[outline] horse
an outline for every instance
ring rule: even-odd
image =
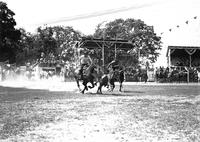
[[[78,69],[72,69],[72,66],[70,69],[73,74],[74,79],[76,80],[77,86],[79,90],[83,95],[86,89],[87,91],[89,87],[90,89],[95,87],[96,83],[94,83],[95,78],[96,79],[99,80],[96,77],[98,76],[97,71],[94,69],[96,69],[96,65],[93,64],[93,62],[90,66],[83,70],[83,75],[82,79],[81,76],[79,72],[80,71],[79,67]],[[83,81],[82,83],[84,87],[82,91],[80,87],[79,81]],[[87,86],[88,83],[91,83],[92,86]]]
[[[108,90],[112,92],[114,90],[115,86],[115,82],[118,81],[119,81],[119,91],[122,92],[123,85],[122,85],[125,80],[125,76],[124,72],[123,67],[120,67],[119,70],[112,72],[107,73],[109,74],[104,74],[101,79],[100,78],[99,85],[97,90],[97,94],[98,93],[102,94],[102,88],[103,86],[109,88],[110,86],[110,90]]]

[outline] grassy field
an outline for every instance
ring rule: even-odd
[[[59,91],[54,91],[31,89],[20,88],[0,87],[0,141],[23,141],[53,141],[65,141],[94,142],[98,142],[102,141],[111,142],[115,141],[118,142],[180,142],[200,142],[200,85],[189,85],[185,84],[181,85],[138,85],[126,85],[123,93],[119,93],[117,89],[112,94],[104,91],[103,95],[89,93],[84,95],[75,92]]]

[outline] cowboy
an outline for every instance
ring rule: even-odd
[[[107,65],[107,67],[109,71],[113,71],[114,72],[118,67],[119,69],[119,61],[116,59],[115,59]]]
[[[110,62],[107,66],[107,68],[109,72],[109,76],[110,76],[108,80],[108,84],[107,88],[109,88],[110,85],[111,87],[111,78],[113,81],[113,78],[116,72],[114,71],[117,69],[119,69],[119,61],[116,59],[114,59],[114,60]]]
[[[81,55],[79,60],[80,62],[80,68],[79,73],[81,76],[81,80],[83,77],[83,71],[84,67],[89,66],[92,64],[92,60],[91,57],[90,57],[88,52],[86,51],[81,53],[83,54]]]

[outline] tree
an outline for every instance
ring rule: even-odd
[[[132,53],[138,61],[139,63],[139,57],[145,57],[153,63],[156,61],[159,54],[158,52],[161,48],[161,38],[156,35],[152,26],[147,26],[144,22],[140,20],[130,19],[122,20],[124,19],[117,19],[115,20],[105,24],[103,27],[103,23],[100,23],[97,27],[94,34],[94,37],[99,38],[106,38],[108,37],[114,39],[125,39],[130,41],[133,43],[134,47],[135,48],[128,52]]]
[[[74,51],[72,48],[76,41],[80,40],[81,34],[80,32],[76,31],[71,27],[55,26],[53,27],[46,27],[42,28],[40,27],[38,28],[37,39],[38,48],[40,49],[39,51],[44,53],[46,56],[46,58],[49,54],[53,54],[54,55],[56,59],[67,60],[72,60]]]
[[[39,51],[39,47],[38,49],[36,45],[37,44],[36,39],[37,36],[25,31],[25,29],[21,28],[19,29],[21,33],[21,37],[19,45],[19,49],[16,55],[17,59],[16,57],[16,63],[19,64],[25,64],[26,62],[30,62],[34,61],[38,59],[40,55]]]
[[[14,18],[12,17],[16,14],[8,8],[6,3],[0,1],[0,61],[2,61],[9,60],[11,64],[12,63],[15,62],[16,53],[18,49],[19,46],[18,45],[20,38],[20,31],[16,29],[15,28],[16,23]]]
[[[39,52],[43,52],[46,56],[46,57],[51,54],[57,55],[57,43],[55,39],[53,37],[53,31],[51,27],[47,27],[43,28],[39,27],[37,30],[37,37],[36,41],[38,46],[37,48],[39,49]]]
[[[38,27],[37,32],[36,34],[27,33],[24,29],[20,28],[21,36],[19,44],[19,49],[17,53],[17,63],[20,64],[24,64],[27,62],[34,62],[37,60],[41,57],[41,53],[44,53],[44,58],[47,60],[51,60],[53,56],[53,60],[73,61],[74,57],[74,50],[73,46],[75,42],[80,40],[81,34],[80,32],[76,31],[71,27],[67,27],[59,26],[50,27],[44,26],[46,27]]]
[[[52,26],[53,36],[54,38],[57,42],[57,49],[58,55],[62,60],[67,61],[73,61],[74,59],[74,51],[75,51],[73,47],[75,43],[75,42],[79,41],[82,35],[79,31],[74,30],[72,27],[67,26],[63,27],[65,26],[54,26],[53,28]]]

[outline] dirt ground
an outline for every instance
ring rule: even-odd
[[[161,85],[155,84],[151,85],[145,84],[126,84],[122,93],[118,92],[118,85],[113,93],[104,91],[102,95],[93,93],[81,94],[75,91],[50,91],[46,89],[33,89],[6,87],[0,86],[0,141],[5,142],[24,142],[28,141],[41,142],[41,141],[48,142],[103,142],[101,141],[110,142],[200,142],[200,84],[171,84]]]

